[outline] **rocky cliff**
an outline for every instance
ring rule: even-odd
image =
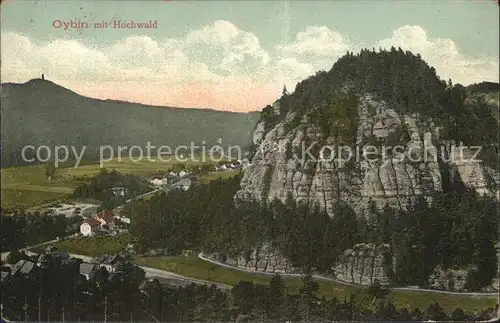
[[[471,147],[461,148],[460,143],[441,136],[441,127],[434,123],[436,119],[415,111],[424,109],[412,109],[411,103],[404,110],[380,96],[343,82],[341,94],[355,89],[356,95],[355,120],[342,119],[335,124],[335,113],[327,131],[313,116],[318,107],[304,101],[298,102],[293,96],[276,101],[266,112],[267,116],[257,124],[253,138],[255,150],[251,166],[246,169],[241,182],[241,190],[236,193],[235,200],[268,200],[278,199],[284,202],[289,195],[299,203],[316,204],[332,216],[336,201],[346,201],[359,213],[368,212],[368,205],[374,205],[380,208],[386,204],[398,208],[405,208],[419,196],[424,196],[430,201],[433,195],[442,191],[453,182],[459,181],[483,194],[496,194],[496,190],[490,184],[496,180],[494,173],[479,162],[472,160],[476,149]],[[346,146],[337,132],[328,130],[335,127],[342,128],[345,123],[351,123],[356,138]],[[287,104],[296,107],[284,109],[279,105],[294,100],[296,104]],[[328,100],[328,94],[321,94]]]
[[[265,245],[260,248],[253,249],[250,253],[233,258],[228,257],[226,253],[219,252],[208,255],[209,258],[226,264],[235,267],[252,271],[256,271],[272,273],[287,273],[292,272],[295,270],[289,261],[273,248],[267,245]]]
[[[392,270],[392,260],[388,262],[389,252],[389,245],[380,245],[378,246],[370,244],[357,244],[351,249],[346,250],[337,265],[334,269],[336,278],[350,283],[365,285],[369,285],[378,280],[382,285],[389,285],[390,283],[389,270]]]

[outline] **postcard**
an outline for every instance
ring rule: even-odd
[[[198,1],[179,0],[123,1],[1,0],[1,315],[2,321],[207,322],[459,321],[492,322],[500,318],[499,11],[497,0],[431,1],[354,0]]]

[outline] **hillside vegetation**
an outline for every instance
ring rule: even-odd
[[[441,127],[441,138],[462,142],[467,146],[483,146],[482,158],[493,168],[498,168],[498,95],[500,86],[498,83],[484,82],[467,87],[440,79],[437,75],[435,69],[427,64],[420,56],[401,49],[392,48],[391,50],[372,51],[363,49],[358,55],[349,52],[334,63],[331,71],[321,71],[299,83],[292,94],[282,96],[279,101],[280,107],[280,115],[272,114],[272,107],[268,106],[262,111],[261,120],[266,122],[265,130],[270,130],[279,122],[283,121],[288,111],[295,112],[295,117],[286,123],[290,131],[306,113],[326,132],[336,130],[353,143],[352,131],[356,124],[356,111],[349,111],[343,103],[368,93],[377,100],[381,100],[401,115],[418,114],[423,129],[435,126]]]

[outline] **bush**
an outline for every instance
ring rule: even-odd
[[[377,280],[375,280],[375,282],[369,285],[367,289],[367,294],[375,298],[383,298],[388,294],[389,290],[382,287],[379,281]]]

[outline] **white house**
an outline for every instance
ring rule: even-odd
[[[95,232],[99,230],[101,224],[98,220],[94,219],[89,219],[80,225],[80,231],[83,236],[91,236],[95,234]]]
[[[181,170],[183,171],[179,172],[179,177],[183,177],[188,175],[190,173],[184,170]]]
[[[114,194],[112,195],[119,196],[125,196],[128,190],[127,188],[123,187],[115,187],[108,189]]]
[[[120,220],[125,223],[128,224],[132,223],[131,222],[130,218],[126,217],[121,217]]]
[[[99,267],[98,265],[94,264],[86,263],[84,262],[80,264],[79,271],[81,275],[85,276],[86,279],[89,280],[93,277]]]
[[[130,224],[131,222],[130,218],[126,217],[116,216],[114,217],[116,218],[123,222],[123,223]]]
[[[149,182],[154,186],[162,186],[167,185],[167,179],[165,178],[154,178]]]
[[[117,255],[107,255],[107,254],[102,256],[93,258],[91,261],[92,264],[96,264],[100,267],[104,267],[109,273],[115,273],[120,265],[124,263],[125,261],[121,256]]]

